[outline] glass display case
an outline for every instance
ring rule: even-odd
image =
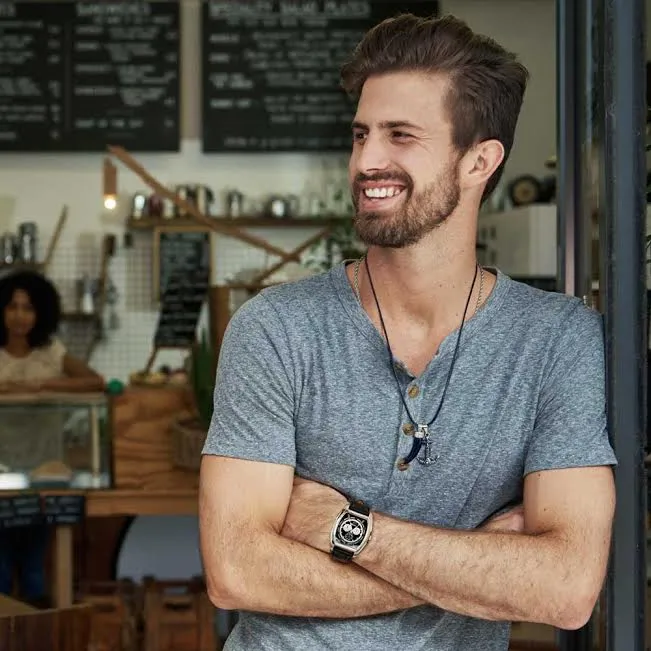
[[[104,489],[112,486],[112,453],[109,401],[104,394],[37,393],[33,394],[0,394],[0,490],[45,489]]]

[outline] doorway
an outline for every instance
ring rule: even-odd
[[[608,431],[619,462],[616,471],[617,502],[610,567],[603,596],[589,625],[578,631],[558,632],[561,651],[643,651],[651,645],[651,637],[646,638],[647,562],[647,487],[645,461],[647,450],[647,205],[646,133],[648,110],[646,94],[646,9],[644,0],[557,0],[558,70],[558,277],[561,291],[579,296],[603,314],[607,365]]]

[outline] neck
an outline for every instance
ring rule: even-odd
[[[451,233],[443,233],[444,224],[415,245],[404,249],[392,249],[371,247],[368,252],[368,265],[381,309],[393,319],[406,319],[427,329],[450,329],[456,327],[462,316],[475,275],[477,263],[474,235],[470,237],[451,239]],[[368,277],[364,268],[362,295],[365,305],[372,306],[374,301]],[[474,285],[467,317],[472,316],[480,284],[478,278]],[[493,285],[487,287],[486,278],[482,294],[484,298]]]
[[[8,334],[5,346],[5,350],[11,355],[15,357],[22,357],[27,355],[31,352],[31,348],[26,337],[18,337]]]

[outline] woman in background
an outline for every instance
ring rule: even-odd
[[[30,271],[18,271],[0,279],[0,395],[10,393],[61,392],[98,392],[104,390],[104,379],[82,361],[69,355],[62,344],[55,336],[58,330],[61,314],[60,296],[52,283],[40,274]],[[48,540],[48,529],[44,526],[0,530],[0,593],[12,594],[14,568],[19,568],[21,595],[24,600],[39,605],[46,604],[47,592],[44,574],[44,561]],[[0,420],[0,463],[6,466],[20,464],[11,450],[23,448],[33,464],[47,460],[48,440],[53,441],[60,435],[55,421],[51,427],[37,418],[35,413],[5,415]],[[39,460],[39,441],[44,443],[45,458]]]

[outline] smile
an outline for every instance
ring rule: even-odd
[[[397,196],[403,192],[404,188],[397,186],[386,186],[386,187],[364,188],[363,193],[367,198],[376,199],[391,198]]]

